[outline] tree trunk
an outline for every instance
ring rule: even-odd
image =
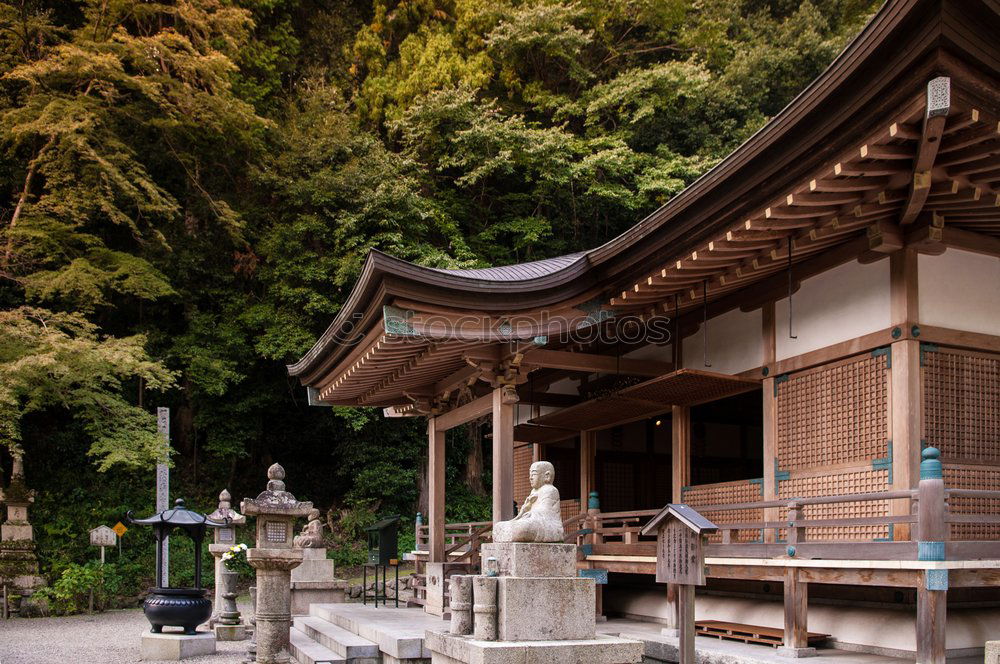
[[[417,479],[418,496],[417,511],[424,515],[425,523],[429,512],[429,492],[428,461],[427,454],[424,454],[421,459]]]
[[[483,467],[484,463],[482,445],[482,441],[479,435],[479,426],[473,421],[467,425],[466,432],[470,442],[470,446],[466,462],[465,482],[469,490],[475,495],[483,497],[486,493],[483,483]]]
[[[28,165],[24,184],[8,226],[9,233],[4,251],[2,267],[6,268],[9,266],[13,251],[13,231],[18,223],[31,190],[31,186],[40,160],[43,156],[55,142],[56,136],[52,135],[31,160]]]

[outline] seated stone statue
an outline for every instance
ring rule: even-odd
[[[551,463],[543,461],[532,464],[529,475],[532,489],[516,517],[509,521],[497,522],[493,527],[493,542],[504,542],[563,543],[564,533],[560,510],[560,499],[558,489],[553,486],[554,468]]]
[[[301,548],[324,548],[323,528],[323,524],[320,518],[320,511],[317,509],[312,509],[308,515],[308,523],[303,528],[300,535],[296,536],[293,541],[293,546]]]

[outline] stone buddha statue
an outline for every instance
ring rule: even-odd
[[[512,520],[495,523],[493,527],[493,542],[562,543],[565,538],[560,510],[560,499],[558,489],[553,486],[554,476],[554,467],[550,462],[538,461],[530,467],[529,477],[532,490],[526,499],[518,514]]]
[[[300,534],[293,539],[293,546],[301,548],[324,548],[323,527],[323,523],[320,518],[321,514],[319,510],[314,508],[308,513],[308,522],[303,528]]]

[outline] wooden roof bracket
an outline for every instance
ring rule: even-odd
[[[913,165],[913,171],[907,200],[903,207],[899,224],[905,226],[913,222],[922,209],[929,195],[932,183],[931,170],[935,161],[948,117],[951,112],[951,79],[945,76],[941,76],[928,81],[926,93],[926,104],[921,135]]]

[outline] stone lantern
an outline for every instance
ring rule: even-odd
[[[34,501],[35,492],[27,488],[24,478],[23,463],[20,453],[14,453],[13,458],[13,465],[10,485],[4,490],[0,487],[0,501],[6,506],[6,519],[0,526],[0,539],[4,543],[0,547],[0,576],[12,579],[12,584],[22,595],[30,595],[36,587],[44,586],[44,580],[38,575],[38,565],[32,527],[28,519],[28,509]]]
[[[290,661],[289,646],[291,619],[291,570],[301,564],[303,557],[302,549],[293,548],[293,530],[295,519],[308,516],[313,507],[311,502],[300,502],[290,493],[285,490],[285,471],[278,463],[269,468],[267,489],[254,499],[243,499],[240,510],[247,516],[256,516],[256,546],[247,552],[248,563],[256,569],[256,628],[254,637],[255,661],[261,664],[285,664]]]
[[[230,526],[215,529],[213,543],[208,546],[215,560],[215,588],[213,616],[211,621],[219,641],[234,641],[246,639],[246,627],[241,618],[235,603],[237,591],[238,574],[230,570],[225,566],[222,556],[236,544],[236,527],[246,523],[246,517],[231,508],[231,494],[225,489],[220,493],[218,508],[208,517],[217,521],[228,521]]]

